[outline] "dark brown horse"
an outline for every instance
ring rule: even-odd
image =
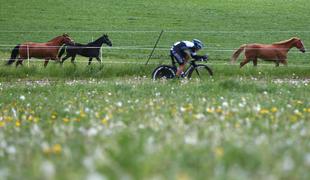
[[[240,64],[240,68],[249,62],[252,61],[254,66],[257,66],[257,62],[258,58],[263,60],[270,61],[274,61],[276,64],[276,66],[279,66],[279,62],[285,65],[287,65],[287,54],[289,50],[293,47],[295,47],[304,53],[305,49],[303,43],[301,39],[296,37],[291,38],[291,39],[271,44],[245,44],[240,46],[238,50],[235,51],[231,58],[231,62],[234,63],[240,54],[243,50],[245,55],[244,59]]]
[[[63,44],[74,45],[74,41],[66,34],[62,34],[64,35],[58,36],[49,41],[45,43],[26,42],[22,44],[17,45],[12,51],[11,56],[6,65],[10,65],[15,62],[15,61],[18,56],[18,60],[16,63],[16,67],[20,64],[22,65],[23,60],[32,58],[45,59],[44,63],[44,67],[46,67],[50,59],[51,60],[55,60],[59,61],[58,55],[58,51],[59,49]]]

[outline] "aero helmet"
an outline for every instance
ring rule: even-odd
[[[194,44],[195,48],[200,49],[201,49],[205,46],[204,45],[201,41],[197,39],[193,39],[192,41]]]

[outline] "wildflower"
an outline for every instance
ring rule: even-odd
[[[120,101],[115,104],[119,107],[123,107],[121,106],[123,105],[121,101]]]
[[[259,112],[260,114],[265,115],[265,114],[269,114],[269,110],[267,109],[261,109]]]
[[[302,117],[302,113],[297,109],[295,111],[294,109],[294,114],[300,117]]]
[[[285,156],[283,162],[282,167],[284,171],[290,171],[294,168],[295,164],[293,159],[289,156]]]
[[[63,122],[66,123],[68,123],[70,121],[69,118],[65,117],[64,119],[63,117]]]
[[[177,175],[176,180],[190,180],[191,179],[189,175],[187,173],[183,172]]]
[[[296,115],[291,115],[290,117],[290,121],[294,123],[297,122],[298,118]]]
[[[55,144],[52,148],[53,153],[57,154],[61,153],[62,149],[61,145],[59,144]]]
[[[272,113],[275,113],[279,110],[275,107],[272,107],[271,110]]]
[[[239,123],[235,123],[235,127],[236,129],[240,128],[240,124]]]
[[[3,121],[0,121],[0,128],[5,126],[7,124]]]
[[[224,149],[221,147],[217,147],[214,149],[214,153],[216,157],[222,157],[224,154]]]
[[[100,113],[96,112],[95,115],[96,118],[99,118],[100,117]]]
[[[51,116],[51,117],[54,121],[57,117],[57,113],[55,112],[53,112]]]
[[[20,121],[16,121],[15,124],[16,127],[20,127],[21,124]]]
[[[207,112],[209,113],[213,113],[215,111],[213,109],[209,108],[207,108]]]
[[[31,115],[29,116],[28,117],[28,121],[30,121],[34,120],[33,116]]]
[[[24,95],[22,95],[18,98],[20,98],[20,100],[24,101],[26,99]]]
[[[86,117],[86,113],[82,110],[80,110],[79,114],[81,115],[79,116],[83,118]]]
[[[217,113],[222,113],[223,111],[220,107],[215,110]]]
[[[108,123],[108,118],[103,118],[101,121],[102,124],[107,125]]]
[[[310,113],[310,108],[304,108],[303,111],[309,113]]]
[[[44,161],[41,165],[41,171],[45,178],[48,179],[53,179],[53,178],[55,174],[55,168],[52,162],[48,161]]]

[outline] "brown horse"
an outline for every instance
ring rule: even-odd
[[[287,66],[287,54],[289,50],[293,47],[294,47],[298,48],[301,52],[305,53],[305,49],[303,43],[301,39],[296,37],[291,38],[291,39],[271,44],[245,44],[240,46],[238,50],[235,51],[231,58],[231,63],[234,63],[240,54],[243,50],[245,55],[244,59],[240,64],[240,68],[252,60],[254,66],[257,66],[257,62],[258,58],[268,61],[273,61],[276,63],[276,67],[278,67],[280,62],[281,63]]]
[[[55,60],[59,61],[58,55],[58,51],[60,47],[64,44],[69,45],[74,45],[74,41],[66,34],[62,34],[64,35],[58,36],[49,41],[45,43],[26,42],[22,44],[17,45],[12,51],[11,56],[6,65],[10,65],[15,62],[15,61],[18,56],[18,60],[16,63],[16,67],[20,64],[22,65],[23,60],[25,59],[32,58],[45,59],[44,63],[44,67],[46,67],[50,59],[51,60]]]

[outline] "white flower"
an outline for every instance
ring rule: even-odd
[[[305,165],[309,166],[310,168],[310,153],[307,153],[304,157]]]
[[[119,107],[122,107],[122,102],[120,101],[115,104]]]
[[[93,136],[97,135],[98,131],[96,128],[90,128],[87,132],[88,137],[89,136]]]
[[[185,135],[184,140],[186,144],[194,145],[197,144],[198,140],[197,135],[196,133],[190,133],[192,134]]]
[[[86,180],[104,180],[108,179],[104,176],[96,172],[91,172],[93,173],[88,174],[86,178]]]
[[[45,178],[46,179],[53,179],[55,174],[55,168],[53,164],[54,163],[52,163],[49,161],[44,161],[41,165],[41,172]]]
[[[282,167],[284,171],[291,171],[294,167],[295,165],[293,160],[290,156],[286,156],[283,161]]]
[[[227,103],[226,101],[222,103],[223,108],[224,107],[228,107],[228,101]]]
[[[24,101],[26,98],[24,95],[21,95],[20,98],[20,100]]]
[[[8,146],[6,150],[8,154],[15,154],[16,152],[16,148],[13,146],[9,146],[9,148]]]

